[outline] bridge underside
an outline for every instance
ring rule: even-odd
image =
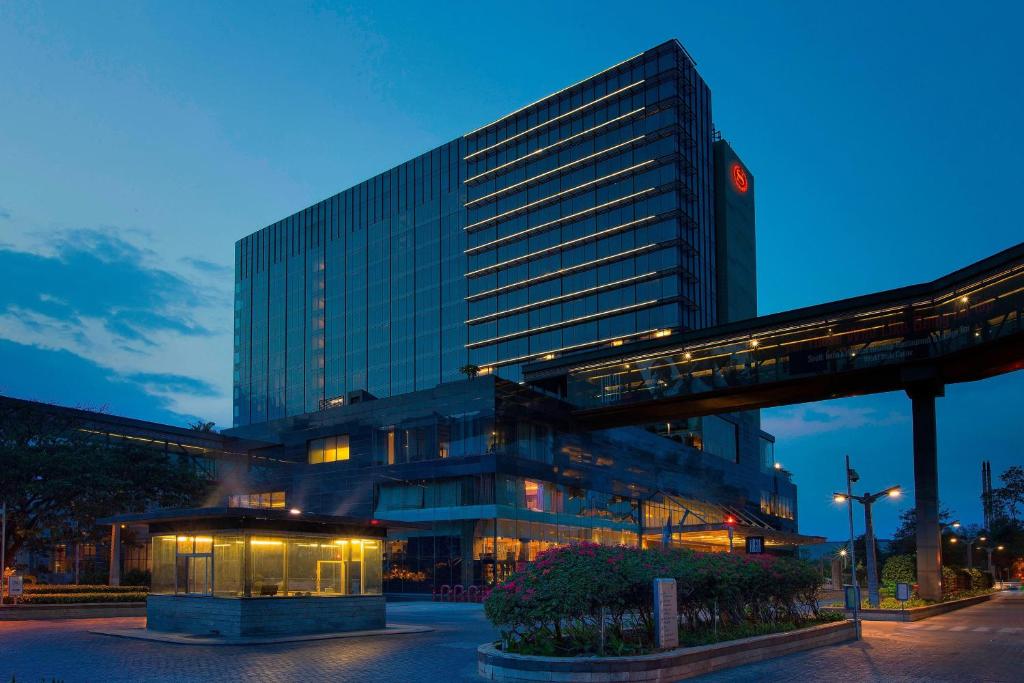
[[[1019,332],[989,345],[983,355],[967,350],[952,354],[936,362],[879,367],[840,374],[824,374],[820,376],[753,385],[727,387],[697,394],[681,394],[643,401],[578,409],[573,412],[581,422],[596,429],[650,423],[740,411],[773,407],[894,391],[909,390],[924,383],[938,386],[979,380],[1024,368],[1024,332]]]

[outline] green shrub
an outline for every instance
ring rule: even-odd
[[[746,557],[734,554],[701,553],[685,550],[640,549],[583,544],[559,547],[540,554],[534,563],[495,588],[485,600],[485,614],[500,631],[504,647],[510,651],[543,655],[634,654],[653,649],[653,579],[661,577],[676,579],[678,607],[685,634],[698,634],[760,625],[799,624],[818,617],[816,598],[822,579],[814,565],[792,558],[766,556]],[[601,624],[605,623],[602,652]]]
[[[151,574],[149,570],[132,569],[124,573],[121,582],[123,586],[130,587],[144,587],[148,589],[151,584]]]
[[[29,604],[62,604],[95,603],[145,602],[148,593],[142,592],[114,592],[92,593],[66,593],[25,593],[22,597],[22,602]]]
[[[136,593],[140,592],[139,586],[128,585],[116,586],[85,584],[27,584],[23,586],[25,594],[36,593],[56,594],[61,593],[91,593],[95,594],[104,593]]]
[[[905,583],[912,584],[916,582],[916,560],[915,555],[892,555],[884,564],[881,577],[883,584],[893,585],[897,583]]]
[[[951,567],[944,565],[941,568],[941,572],[942,592],[944,596],[948,594],[954,593],[960,590],[957,571]]]

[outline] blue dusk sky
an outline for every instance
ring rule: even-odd
[[[196,416],[230,425],[233,244],[237,239],[290,213],[669,38],[681,39],[712,89],[715,123],[757,176],[759,312],[768,313],[928,280],[1022,241],[1024,230],[1018,214],[1024,92],[1019,44],[1023,13],[1020,3],[640,3],[404,3],[13,2],[0,7],[0,393],[178,424]],[[900,482],[912,493],[910,402],[900,393],[765,410],[764,425],[778,436],[777,458],[796,475],[802,531],[840,539],[845,532],[845,514],[830,502],[830,492],[843,483],[842,456],[849,452],[869,491]],[[1019,432],[1024,373],[951,388],[939,403],[940,484],[943,503],[964,521],[979,521],[980,460],[991,459],[995,475],[1022,459]],[[880,535],[890,534],[911,497],[878,505]]]

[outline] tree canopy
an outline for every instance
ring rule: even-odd
[[[160,451],[119,443],[108,443],[106,438],[86,429],[79,419],[45,407],[29,404],[3,407],[0,411],[0,499],[6,501],[8,514],[7,563],[13,564],[16,553],[24,547],[37,547],[47,542],[98,540],[105,530],[96,529],[96,519],[121,513],[144,511],[149,508],[187,506],[200,499],[208,486],[186,459]]]

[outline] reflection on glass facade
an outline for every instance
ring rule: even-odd
[[[679,43],[671,40],[271,225],[236,243],[234,395],[234,425],[248,425],[343,404],[362,391],[379,398],[427,388],[457,378],[466,364],[519,381],[521,363],[573,349],[714,324],[716,312],[714,196],[710,92]]]
[[[288,217],[236,243],[234,424],[243,425],[319,410],[326,404],[343,404],[351,394],[365,391],[376,397],[400,394],[457,379],[466,359],[464,251],[466,244],[462,203],[465,143],[458,139]]]

